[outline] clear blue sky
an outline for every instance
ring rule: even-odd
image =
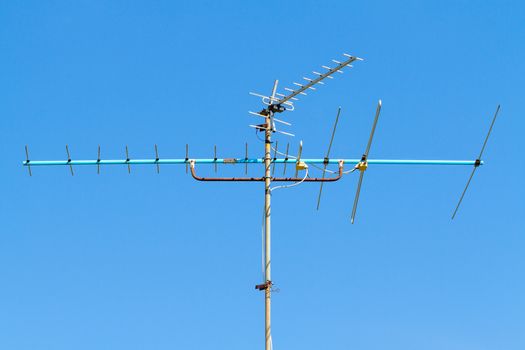
[[[274,78],[286,86],[346,51],[366,60],[303,99],[287,117],[294,125],[293,153],[302,138],[306,157],[324,157],[337,107],[343,109],[333,149],[333,157],[359,157],[364,149],[378,98],[383,100],[383,108],[370,158],[475,159],[498,103],[502,111],[485,154],[486,165],[478,171],[456,220],[449,218],[470,172],[470,167],[370,166],[365,178],[356,225],[350,225],[349,217],[358,174],[326,186],[321,211],[315,212],[317,185],[308,184],[274,193],[273,200],[273,279],[280,293],[274,294],[273,331],[274,349],[452,350],[525,349],[525,305],[524,143],[523,84],[525,73],[525,5],[519,1],[414,1],[410,2],[352,1],[237,2],[112,1],[3,1],[0,5],[0,146],[2,157],[0,211],[0,348],[13,350],[174,349],[263,349],[263,295],[253,287],[261,281],[261,215],[263,195],[262,184],[195,183],[181,166],[164,166],[158,176],[153,167],[134,167],[130,176],[125,167],[106,167],[98,177],[95,168],[78,168],[72,178],[67,168],[35,168],[31,179],[21,164],[26,143],[33,159],[63,159],[67,143],[74,158],[95,158],[98,143],[105,158],[122,158],[127,144],[132,157],[153,157],[153,144],[158,143],[161,157],[183,157],[186,142],[193,157],[211,157],[216,143],[221,157],[242,157],[247,140],[253,156],[261,156],[262,146],[248,126],[256,118],[246,113],[262,106],[248,91],[269,92]],[[244,168],[229,166],[221,174],[241,174]],[[253,167],[249,174],[260,175],[261,168]],[[214,168],[198,168],[211,175]]]

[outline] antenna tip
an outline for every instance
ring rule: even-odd
[[[382,100],[380,99],[378,103],[381,107],[382,104]]]

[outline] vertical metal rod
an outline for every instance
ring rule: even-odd
[[[335,134],[341,110],[340,106],[337,113],[336,118],[329,145],[325,159],[326,161],[324,164],[323,172],[322,175],[323,180],[325,176],[330,154],[331,149]],[[321,182],[317,205],[317,210],[319,210],[321,197],[323,189],[323,182]]]
[[[128,173],[130,174],[131,170],[129,161],[130,161],[128,149],[128,148],[127,144],[125,148],[126,154],[126,161],[128,169]]]
[[[214,168],[216,174],[217,172],[217,147],[218,146],[214,145]]]
[[[190,145],[186,144],[186,154],[185,161],[186,173],[188,173],[188,169],[189,153],[189,146]]]
[[[28,169],[30,177],[31,175],[32,177],[32,174],[31,169],[29,156],[28,151],[28,147],[29,146],[25,145],[26,158],[26,162]]]
[[[267,127],[265,133],[265,155],[264,159],[265,169],[265,282],[266,286],[265,291],[265,350],[271,350],[271,282],[271,219],[271,192],[270,188],[271,184],[271,165],[272,161],[271,154],[271,138],[272,132],[271,123],[273,113],[269,107],[269,112],[266,118]],[[272,93],[272,98],[274,98],[277,90],[278,80],[275,80]]]
[[[100,174],[100,166],[101,156],[101,152],[100,145],[98,145],[97,162],[97,174]]]
[[[274,176],[275,172],[275,165],[276,167],[275,160],[277,159],[278,145],[278,141],[275,142],[274,154],[273,163],[272,172],[272,176]]]
[[[68,160],[67,158],[67,163],[69,164],[71,175],[74,176],[74,173],[73,168],[71,164],[71,158],[68,146],[66,143],[66,149]]]
[[[155,151],[155,157],[156,155],[155,161],[156,163],[157,173],[160,173],[160,168],[159,163],[158,163],[160,159],[159,157],[157,144],[154,145]]]
[[[289,147],[289,143],[287,143],[286,153],[285,158],[284,166],[283,175],[287,174],[286,173],[286,168],[288,159]]]
[[[246,160],[245,167],[245,174],[248,174],[248,161],[247,163],[248,157],[248,144],[246,141],[245,148],[245,162]]]

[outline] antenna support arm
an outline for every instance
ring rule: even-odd
[[[194,179],[198,181],[225,181],[256,182],[261,182],[265,181],[265,177],[201,177],[196,174],[195,167],[195,161],[190,159],[190,166],[191,174]],[[337,181],[342,178],[343,174],[344,162],[339,160],[339,170],[337,176],[328,178],[308,178],[304,179],[299,177],[291,177],[287,178],[283,177],[272,177],[271,181],[282,182],[297,182],[301,181],[306,182],[333,182]]]

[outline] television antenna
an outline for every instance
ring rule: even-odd
[[[320,85],[324,85],[325,80],[334,78],[335,73],[342,74],[344,68],[350,68],[352,63],[363,59],[344,53],[344,61],[332,60],[335,66],[322,66],[323,72],[313,71],[313,77],[303,77],[304,83],[293,82],[294,88],[284,88],[284,93],[278,92],[278,80],[275,81],[270,95],[250,92],[251,95],[261,98],[263,108],[258,112],[248,111],[252,115],[261,118],[261,123],[249,125],[259,133],[264,134],[264,156],[260,158],[250,158],[248,154],[248,146],[246,142],[244,158],[218,158],[216,145],[214,147],[214,158],[194,158],[189,156],[189,148],[187,144],[185,158],[160,158],[157,145],[154,146],[155,158],[141,159],[132,159],[129,155],[128,146],[125,147],[125,159],[101,159],[101,149],[99,144],[97,152],[97,159],[85,160],[72,160],[68,144],[66,147],[67,160],[30,160],[28,146],[25,146],[26,160],[22,162],[32,177],[32,168],[46,166],[67,166],[73,176],[75,166],[96,166],[98,175],[103,166],[112,165],[125,165],[131,174],[131,165],[155,165],[158,174],[162,165],[185,165],[187,173],[189,167],[191,176],[198,181],[264,182],[264,223],[263,227],[264,239],[263,259],[264,279],[261,284],[256,285],[256,289],[265,292],[265,350],[272,350],[271,323],[271,295],[274,284],[271,277],[271,195],[273,190],[299,185],[306,182],[320,182],[320,188],[317,200],[317,208],[319,210],[324,183],[338,181],[346,174],[358,171],[359,177],[351,215],[351,223],[354,224],[364,175],[369,165],[428,165],[473,166],[472,172],[452,216],[455,217],[476,170],[483,162],[481,158],[500,109],[498,105],[479,155],[475,160],[427,160],[405,159],[370,159],[369,154],[382,106],[381,100],[378,101],[370,135],[364,152],[361,158],[329,158],[341,111],[339,106],[325,158],[302,158],[302,141],[300,142],[297,156],[290,156],[288,142],[285,153],[278,151],[278,144],[272,142],[272,135],[276,133],[293,137],[291,132],[280,130],[282,126],[292,126],[289,122],[275,116],[287,111],[293,111],[299,98],[316,89]],[[264,173],[259,177],[202,177],[196,174],[196,165],[213,165],[216,173],[218,165],[237,164],[245,164],[245,175],[250,164],[264,164]],[[309,177],[309,166],[319,168],[322,172],[321,177]],[[286,178],[286,166],[295,164],[295,176]],[[283,165],[283,177],[274,176],[276,165]],[[271,187],[273,182],[282,182],[291,184]],[[338,165],[338,171],[326,169],[330,165]],[[344,171],[344,164],[352,166],[350,170]],[[326,173],[333,174],[327,177]]]

